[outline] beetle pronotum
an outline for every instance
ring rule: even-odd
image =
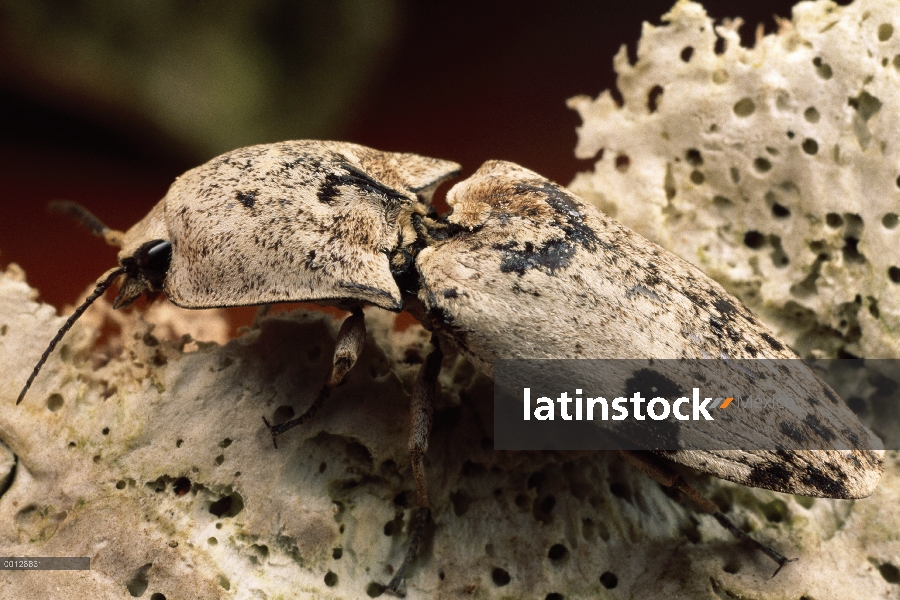
[[[68,207],[96,233],[120,248],[119,265],[100,277],[94,291],[61,328],[34,369],[16,402],[21,402],[50,352],[86,307],[123,276],[114,307],[126,307],[142,294],[163,291],[178,307],[198,308],[310,301],[351,311],[340,330],[331,371],[314,403],[299,418],[269,428],[274,438],[309,419],[354,365],[365,342],[364,305],[412,313],[432,334],[434,348],[418,373],[411,403],[409,450],[418,496],[408,552],[387,588],[396,592],[419,545],[430,514],[425,462],[442,354],[455,349],[490,377],[496,358],[797,358],[733,296],[693,266],[620,225],[563,188],[516,164],[492,160],[447,192],[451,213],[439,217],[429,204],[437,185],[459,173],[458,164],[409,154],[383,152],[345,142],[293,141],[245,148],[226,153],[180,176],[149,214],[124,234],[108,229],[82,209]],[[859,499],[872,493],[881,474],[881,453],[869,450],[784,452],[682,451],[665,454],[665,458],[738,483],[812,496]],[[782,566],[789,560],[741,532],[712,503],[686,484],[661,456],[626,451],[626,458],[662,483],[680,489],[736,536],[748,540]],[[851,430],[862,428],[845,407],[839,415]],[[778,438],[777,426],[760,423],[766,435]],[[805,434],[814,439],[822,433],[811,427]]]

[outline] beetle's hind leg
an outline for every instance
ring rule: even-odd
[[[355,364],[364,347],[366,338],[364,316],[362,310],[356,307],[343,323],[337,337],[332,369],[316,399],[304,413],[298,417],[276,426],[271,425],[265,417],[262,418],[272,435],[274,445],[277,449],[277,436],[296,426],[303,424],[314,416],[324,404],[332,389],[339,385]]]
[[[410,524],[409,545],[406,555],[385,590],[400,595],[399,588],[406,570],[417,554],[423,540],[426,526],[430,518],[430,509],[424,460],[433,423],[434,404],[438,391],[438,376],[440,372],[443,355],[437,340],[433,338],[434,349],[428,356],[419,371],[414,386],[410,414],[410,431],[408,445],[416,487],[417,505]]]
[[[726,530],[739,539],[748,542],[776,562],[778,566],[772,576],[773,578],[788,563],[798,559],[789,559],[773,549],[756,540],[740,529],[719,510],[718,506],[686,482],[675,470],[653,455],[646,452],[623,451],[618,451],[628,462],[666,487],[671,487],[683,493],[696,503],[703,511],[713,516]]]

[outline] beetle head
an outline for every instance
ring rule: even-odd
[[[125,278],[120,285],[119,293],[113,304],[115,309],[127,307],[143,294],[162,291],[171,260],[172,252],[171,242],[164,240],[159,239],[146,242],[140,246],[133,255],[121,259],[121,263],[124,270]]]

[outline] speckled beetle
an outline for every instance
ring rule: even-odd
[[[201,308],[309,300],[351,311],[340,331],[331,371],[318,397],[302,416],[269,429],[274,438],[309,419],[354,365],[365,341],[363,305],[412,313],[433,335],[434,349],[421,367],[412,396],[409,447],[418,496],[409,548],[387,589],[396,591],[419,546],[430,512],[423,456],[427,452],[442,351],[457,350],[489,377],[496,358],[797,358],[733,296],[693,266],[620,225],[563,188],[516,164],[492,160],[447,192],[451,213],[439,217],[429,204],[437,185],[459,173],[458,164],[414,155],[383,152],[344,142],[294,141],[243,148],[225,154],[180,176],[149,214],[125,233],[109,230],[82,209],[68,208],[109,242],[120,247],[119,266],[108,271],[51,342],[19,396],[20,403],[49,353],[84,310],[118,279],[123,278],[114,307],[125,307],[144,293],[163,291],[178,307]],[[858,450],[851,460],[837,451],[757,452],[676,451],[660,455],[630,452],[624,456],[657,480],[684,492],[738,537],[749,539],[710,502],[685,483],[666,463],[666,459],[739,483],[810,496],[857,498],[871,494],[881,474],[881,453]],[[749,540],[783,567],[788,560],[772,549]],[[777,443],[778,429],[762,421],[756,425]],[[848,427],[861,427],[847,410]]]

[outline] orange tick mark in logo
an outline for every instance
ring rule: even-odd
[[[719,406],[720,410],[725,408],[733,401],[733,397],[728,397],[730,398],[726,398],[724,402]]]

